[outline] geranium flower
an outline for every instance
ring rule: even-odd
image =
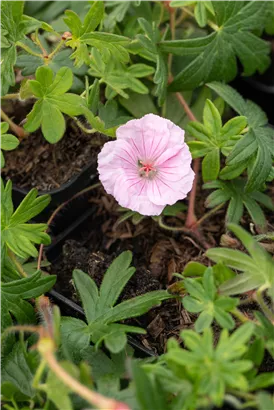
[[[171,205],[186,197],[187,193],[191,190],[194,178],[194,173],[191,167],[192,158],[188,147],[184,141],[184,131],[170,121],[153,114],[148,114],[140,119],[131,120],[117,129],[117,140],[106,143],[98,157],[98,165],[99,177],[106,191],[114,196],[120,205],[147,216],[160,215],[166,205]]]

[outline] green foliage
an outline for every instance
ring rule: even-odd
[[[61,329],[64,341],[71,350],[76,350],[80,351],[88,346],[90,339],[98,347],[103,341],[110,352],[117,353],[123,349],[127,342],[126,333],[130,332],[137,333],[146,333],[141,328],[114,323],[129,318],[139,316],[158,304],[162,301],[171,297],[166,291],[153,291],[122,302],[117,304],[116,303],[124,287],[134,273],[136,268],[130,267],[132,257],[131,252],[127,251],[122,253],[119,257],[114,260],[105,274],[99,291],[93,280],[86,274],[79,270],[74,270],[73,275],[73,280],[82,302],[88,324],[78,319],[68,318],[63,319]]]
[[[173,7],[180,7],[195,6],[194,9],[194,15],[197,22],[200,27],[205,27],[207,23],[208,18],[216,13],[215,12],[215,11],[211,1],[198,1],[192,0],[182,1],[178,0],[180,1],[171,1],[170,6]]]
[[[88,72],[91,76],[100,78],[100,83],[105,83],[107,86],[106,91],[106,95],[109,98],[113,98],[118,94],[125,98],[129,97],[127,93],[123,90],[130,89],[137,93],[144,94],[148,94],[148,88],[137,78],[145,77],[154,73],[154,68],[145,64],[135,64],[128,67],[124,64],[116,61],[110,56],[105,62],[95,47],[91,53],[92,59],[90,64],[90,68]]]
[[[62,66],[55,76],[51,68],[43,66],[36,69],[36,80],[29,80],[29,84],[30,88],[37,100],[27,117],[27,121],[25,125],[25,129],[30,132],[34,132],[41,126],[44,137],[51,143],[56,143],[61,139],[65,131],[65,121],[63,114],[71,116],[84,114],[86,109],[85,100],[78,95],[66,92],[71,88],[73,80],[73,75],[71,69]]]
[[[160,51],[182,56],[192,56],[191,61],[174,79],[170,86],[170,91],[176,91],[192,89],[206,82],[223,80],[227,82],[232,80],[237,75],[237,56],[239,59],[244,69],[244,75],[253,75],[257,69],[262,74],[270,63],[269,56],[269,44],[256,36],[253,31],[264,27],[270,6],[268,2],[241,2],[233,1],[227,2],[213,1],[212,6],[215,14],[212,18],[214,31],[210,34],[204,37],[184,40],[164,41],[160,42]]]
[[[273,146],[274,131],[270,128],[266,127],[267,123],[267,118],[264,112],[254,103],[248,100],[244,100],[240,94],[230,86],[220,83],[214,82],[207,85],[218,94],[239,114],[247,118],[248,131],[237,143],[228,157],[226,161],[227,166],[222,171],[222,175],[224,179],[229,179],[234,178],[241,174],[248,167],[248,179],[245,188],[246,192],[254,191],[261,188],[271,173],[272,167],[272,158],[274,155]]]
[[[24,36],[27,31],[27,29],[23,21],[23,12],[24,2],[22,1],[8,2],[10,1],[3,1],[1,4],[1,57],[2,61],[1,72],[1,81],[2,95],[5,95],[7,93],[10,86],[15,84],[15,78],[14,74],[13,69],[16,59],[16,42],[20,40]]]
[[[38,256],[38,252],[34,245],[35,244],[50,244],[50,236],[45,231],[48,225],[41,223],[30,224],[26,223],[40,213],[50,202],[50,196],[48,195],[37,196],[39,192],[35,189],[32,189],[23,200],[15,211],[14,210],[12,200],[12,184],[9,179],[5,187],[2,180],[1,193],[1,242],[2,252],[8,249],[21,258],[34,257]]]
[[[251,323],[243,325],[229,336],[227,329],[222,331],[216,347],[214,347],[213,340],[213,333],[211,328],[205,330],[202,336],[191,330],[186,330],[181,333],[184,344],[188,350],[180,348],[176,341],[171,339],[168,344],[168,350],[163,359],[178,377],[184,378],[184,374],[194,384],[197,396],[208,396],[217,407],[222,405],[226,388],[233,388],[242,391],[248,391],[248,383],[245,374],[252,366],[251,360],[244,360],[243,355],[247,350],[247,342],[249,341],[254,329]],[[190,406],[184,408],[195,408]]]
[[[70,68],[73,74],[73,82],[71,87],[71,91],[75,92],[82,91],[84,87],[84,82],[82,78],[87,72],[87,66],[84,65],[80,68],[76,67],[70,57],[72,53],[70,48],[66,49],[62,49],[58,53],[54,54],[50,61],[46,61],[40,57],[32,55],[24,51],[19,52],[17,58],[15,66],[22,69],[21,74],[25,76],[33,75],[38,67],[46,65],[52,69],[55,74],[63,67]],[[32,51],[38,54],[42,51],[39,47],[28,38],[23,41]],[[48,54],[49,54],[53,51],[48,45],[43,36],[40,40]]]
[[[201,313],[195,323],[195,330],[198,332],[202,332],[211,325],[214,319],[215,319],[220,326],[229,330],[235,327],[235,323],[229,312],[231,311],[239,304],[237,299],[224,296],[218,294],[214,281],[214,274],[212,268],[207,268],[203,274],[202,283],[200,283],[195,279],[186,278],[183,282],[186,290],[189,295],[183,297],[183,305],[186,310],[192,313]]]
[[[4,167],[5,163],[4,154],[3,156],[2,150],[6,150],[7,151],[13,150],[19,145],[19,141],[15,136],[11,134],[7,134],[8,128],[9,130],[9,125],[5,122],[1,122],[1,168]]]
[[[198,122],[190,122],[187,127],[188,133],[198,141],[190,141],[188,144],[193,158],[204,157],[202,164],[202,173],[204,182],[215,180],[217,179],[220,171],[220,153],[226,156],[233,148],[246,126],[246,118],[242,116],[232,118],[223,127],[222,124],[221,115],[215,105],[209,100],[207,100],[203,112],[203,124]]]
[[[215,262],[219,263],[223,263],[230,268],[238,270],[242,273],[224,283],[218,288],[222,295],[233,295],[238,294],[263,287],[266,289],[270,289],[273,285],[274,281],[274,264],[270,255],[254,240],[252,236],[239,226],[232,224],[228,225],[228,227],[241,241],[250,255],[250,257],[241,251],[227,248],[214,248],[210,249],[206,252],[206,256]]]
[[[2,363],[1,372],[1,391],[3,396],[3,400],[6,401],[14,400],[19,402],[22,401],[22,402],[34,397],[35,395],[35,391],[32,385],[33,374],[32,370],[29,365],[28,360],[33,353],[27,353],[25,347],[18,341],[13,347],[11,352],[5,357]]]
[[[246,185],[246,179],[239,178],[229,181],[220,181],[220,180],[209,182],[203,185],[205,189],[216,189],[206,198],[206,207],[213,208],[218,205],[225,204],[228,200],[229,203],[226,214],[226,219],[227,223],[238,223],[243,216],[244,208],[247,210],[251,218],[257,227],[263,231],[266,227],[266,219],[260,204],[271,210],[274,210],[274,206],[270,197],[259,191],[245,192],[244,188]]]
[[[1,327],[2,331],[6,328],[12,325],[12,319],[10,314],[15,317],[17,322],[21,324],[29,323],[30,324],[36,322],[34,309],[30,303],[25,300],[37,297],[50,290],[56,281],[56,276],[52,275],[43,277],[41,271],[37,271],[36,273],[29,277],[17,280],[2,284],[1,289],[1,298],[2,316]]]

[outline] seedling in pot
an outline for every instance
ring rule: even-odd
[[[118,322],[144,314],[150,309],[158,305],[163,301],[172,297],[167,291],[162,290],[149,292],[143,295],[135,297],[117,304],[119,298],[123,289],[134,273],[136,269],[130,266],[132,258],[131,252],[125,251],[113,261],[104,276],[100,289],[98,289],[93,279],[83,272],[79,270],[74,270],[73,275],[73,280],[80,297],[85,312],[87,323],[81,320],[70,317],[63,318],[61,324],[61,330],[63,345],[64,349],[68,350],[78,356],[81,351],[88,347],[91,340],[98,348],[103,342],[111,352],[116,353],[120,352],[125,346],[127,342],[126,333],[137,333],[142,334],[146,333],[144,330],[134,326],[129,326]]]

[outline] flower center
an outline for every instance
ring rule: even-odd
[[[155,175],[157,171],[155,167],[150,163],[146,161],[144,161],[138,160],[139,171],[139,175],[142,177],[150,178],[150,179]]]

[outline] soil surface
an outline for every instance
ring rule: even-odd
[[[205,244],[211,247],[218,246],[224,230],[225,209],[220,210],[204,223],[202,233],[202,242],[191,235],[171,232],[160,228],[157,223],[150,218],[144,218],[138,225],[134,225],[129,219],[117,225],[117,221],[121,214],[118,210],[118,206],[114,198],[106,194],[103,188],[98,188],[89,199],[90,206],[95,206],[95,212],[71,234],[63,242],[62,254],[53,262],[50,272],[57,275],[56,290],[79,304],[79,300],[71,281],[73,269],[78,268],[89,274],[99,287],[105,272],[114,258],[125,250],[131,250],[133,254],[133,265],[137,270],[126,286],[121,296],[120,301],[154,290],[165,289],[178,280],[172,275],[176,272],[181,273],[188,261],[198,261],[209,266],[210,262],[205,256]],[[179,300],[174,299],[163,302],[161,306],[153,309],[145,315],[127,321],[128,324],[142,327],[147,330],[147,334],[134,336],[143,346],[159,354],[163,353],[166,348],[167,339],[172,336],[179,337],[180,331],[186,328],[192,328],[197,316],[188,313],[183,309]],[[200,218],[206,211],[204,207],[205,192],[198,188],[197,214]],[[166,217],[165,222],[170,225],[182,225],[186,215],[182,212],[178,218]],[[232,239],[231,246],[244,250],[237,240]],[[249,227],[249,220],[245,218],[241,221],[245,227]],[[251,314],[248,307],[244,307],[244,313]],[[217,338],[219,330],[216,326],[215,332]]]
[[[94,134],[87,134],[80,129],[73,119],[68,118],[66,131],[62,139],[57,144],[51,144],[44,138],[40,129],[23,139],[16,150],[5,152],[5,167],[2,171],[2,177],[12,179],[13,184],[21,188],[30,189],[34,187],[41,191],[47,191],[58,188],[80,172],[86,165],[94,162],[94,169],[97,169],[97,155],[107,138],[98,133]],[[30,112],[31,106],[13,102],[4,107],[5,112],[18,124],[25,119],[28,112]]]

